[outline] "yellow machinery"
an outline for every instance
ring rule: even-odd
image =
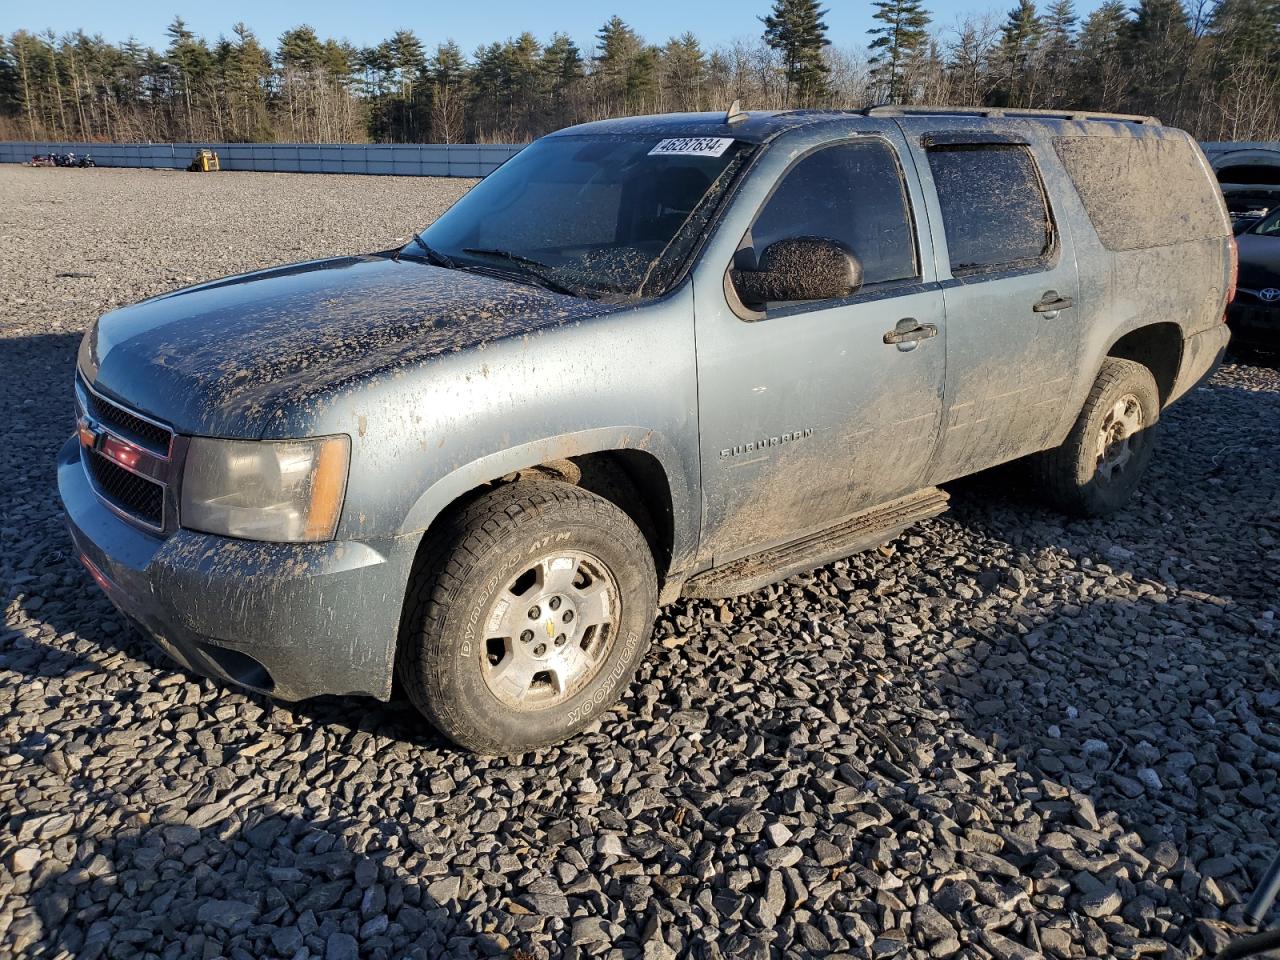
[[[214,151],[209,149],[198,149],[195,154],[194,159],[187,169],[194,172],[216,172],[220,170],[218,154]]]

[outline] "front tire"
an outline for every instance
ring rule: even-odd
[[[1072,516],[1103,517],[1127,505],[1154,453],[1160,408],[1159,391],[1150,370],[1141,364],[1121,358],[1107,357],[1073,428],[1061,446],[1033,456],[1030,463],[1038,492],[1049,504]]]
[[[657,605],[656,573],[648,544],[636,525],[614,504],[565,482],[534,480],[508,484],[486,493],[447,519],[410,585],[409,611],[399,647],[397,674],[412,703],[444,734],[463,747],[486,755],[511,755],[562,741],[579,731],[618,700],[646,653]]]

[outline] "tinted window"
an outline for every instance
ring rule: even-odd
[[[812,235],[836,241],[848,247],[862,263],[864,285],[915,277],[918,272],[906,193],[894,152],[884,143],[869,140],[823,148],[797,162],[784,176],[754,223],[750,237],[757,263],[762,252],[774,241]]]
[[[1043,191],[1031,154],[1026,147],[1002,144],[931,147],[928,156],[939,199],[953,275],[1019,265],[1043,256],[1050,250],[1052,231]]]
[[[1249,231],[1256,234],[1274,236],[1280,236],[1280,210],[1261,221]]]
[[[1058,138],[1054,144],[1103,244],[1110,250],[1134,250],[1229,236],[1230,226],[1222,206],[1221,194],[1204,167],[1199,154],[1188,140],[1172,136],[1150,137],[1115,136]]]
[[[1241,165],[1225,167],[1217,171],[1217,179],[1224,184],[1268,185],[1280,185],[1280,165],[1272,165],[1257,164],[1253,165]]]

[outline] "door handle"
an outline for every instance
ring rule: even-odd
[[[1056,313],[1073,306],[1073,298],[1066,296],[1060,296],[1055,290],[1049,290],[1044,293],[1041,300],[1032,307],[1033,312],[1044,314]]]
[[[926,323],[922,324],[913,318],[904,318],[896,324],[894,329],[884,334],[883,339],[884,344],[895,344],[900,346],[906,344],[913,345],[920,341],[937,336],[938,330],[936,324]]]

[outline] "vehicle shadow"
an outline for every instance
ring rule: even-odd
[[[24,848],[42,851],[30,869],[16,877],[10,896],[25,899],[35,909],[22,913],[8,931],[10,955],[34,958],[72,957],[81,960],[139,955],[169,958],[234,957],[432,958],[461,950],[460,956],[506,954],[511,941],[503,932],[479,933],[459,913],[458,900],[467,896],[458,879],[432,864],[432,835],[391,821],[370,825],[355,818],[309,817],[265,807],[238,810],[226,797],[228,785],[207,782],[191,792],[163,800],[153,807],[113,809],[108,829],[86,829],[78,839],[69,833],[76,811],[28,812],[15,826],[17,839],[54,836],[52,843]]]
[[[959,524],[985,543],[980,553],[1008,560],[977,572],[978,607],[939,656],[922,637],[918,659],[903,650],[912,670],[966,732],[1024,774],[1041,811],[1085,831],[1085,861],[1101,865],[1118,852],[1126,870],[1100,870],[1094,881],[1121,891],[1125,920],[1150,937],[1160,929],[1135,903],[1147,899],[1176,912],[1212,954],[1225,943],[1218,921],[1240,922],[1240,903],[1259,882],[1280,837],[1277,772],[1280,754],[1280,625],[1275,622],[1280,570],[1264,558],[1280,539],[1280,397],[1220,385],[1168,412],[1157,455],[1134,503],[1114,517],[1071,521],[1039,506],[1017,467],[999,468],[949,485],[953,510],[940,522]],[[1205,444],[1190,444],[1190,424],[1208,414],[1222,419]],[[1232,425],[1230,403],[1255,402],[1256,423]],[[1143,881],[1144,855],[1168,859]],[[1058,571],[1047,595],[1039,573]],[[1039,854],[1013,861],[1030,870]]]

